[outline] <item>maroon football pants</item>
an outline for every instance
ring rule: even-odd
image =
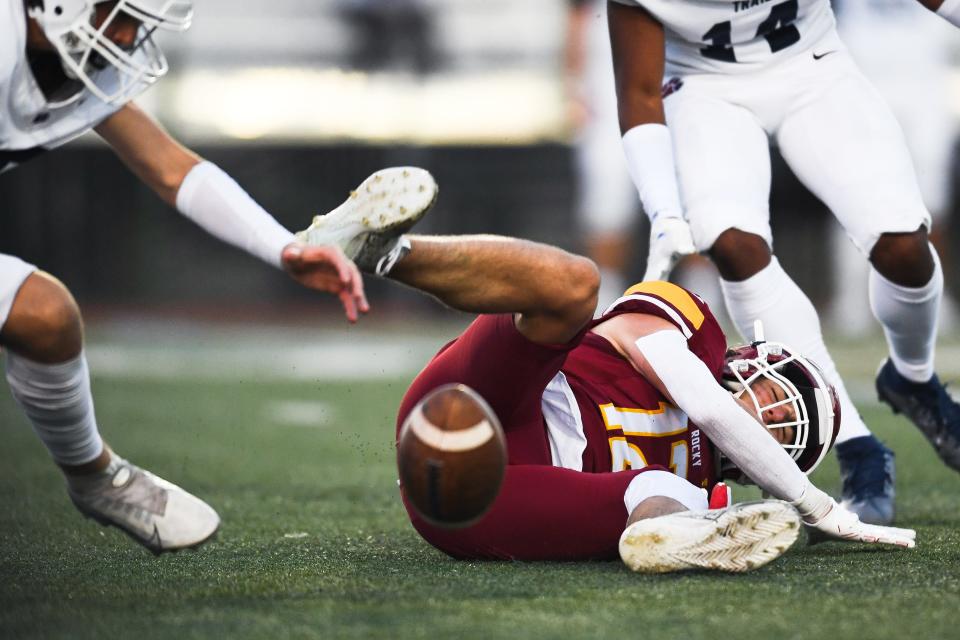
[[[485,398],[499,418],[506,435],[509,460],[503,485],[490,511],[476,524],[459,530],[443,529],[424,522],[405,501],[414,528],[432,545],[454,557],[465,559],[571,560],[616,558],[618,542],[628,516],[623,498],[627,485],[641,470],[606,473],[586,473],[553,466],[541,406],[541,392],[560,369],[568,352],[579,343],[580,336],[565,345],[542,345],[531,342],[517,331],[512,315],[480,315],[462,335],[442,349],[412,383],[401,404],[397,425],[398,432],[409,412],[424,395],[444,383],[466,383]]]

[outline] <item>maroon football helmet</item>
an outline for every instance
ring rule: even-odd
[[[726,352],[722,381],[738,398],[746,394],[752,402],[757,414],[762,416],[766,410],[783,405],[791,405],[795,419],[787,422],[765,424],[768,429],[795,427],[794,438],[782,445],[804,473],[809,474],[817,467],[832,447],[839,431],[840,421],[839,401],[835,389],[828,383],[819,367],[805,358],[792,352],[783,344],[763,341],[762,327],[757,327],[757,340],[751,344],[732,348]],[[762,377],[781,387],[785,395],[784,399],[762,407],[750,385]]]

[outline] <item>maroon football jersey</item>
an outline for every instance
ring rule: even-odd
[[[641,468],[650,465],[661,465],[698,486],[709,488],[719,479],[713,448],[699,428],[689,422],[685,413],[671,404],[617,352],[607,340],[592,332],[585,335],[580,345],[570,352],[562,368],[562,372],[577,401],[586,442],[583,452],[583,472],[602,472]],[[621,313],[642,313],[661,317],[675,324],[687,339],[690,350],[703,361],[719,381],[727,344],[722,331],[706,304],[697,296],[676,285],[660,281],[641,283],[633,287],[599,319],[594,322],[594,326]]]

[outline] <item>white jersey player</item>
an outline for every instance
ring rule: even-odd
[[[182,32],[191,24],[192,0],[0,0],[0,169],[8,169],[45,150],[51,149],[92,128],[111,146],[123,162],[164,200],[213,234],[286,271],[304,286],[338,295],[351,322],[368,309],[357,265],[335,244],[308,247],[280,225],[221,170],[180,145],[130,101],[167,72],[166,62],[150,36],[156,28]],[[88,370],[83,352],[81,316],[71,295],[58,280],[12,255],[0,254],[0,345],[6,353],[6,374],[12,393],[66,477],[69,496],[80,511],[104,524],[118,526],[155,553],[200,544],[214,534],[220,522],[217,513],[203,501],[117,456],[101,441],[93,407]],[[373,205],[369,195],[402,204],[403,216],[375,216],[389,223],[389,236],[415,220],[432,201],[436,186],[422,170],[385,170],[344,206],[350,210]],[[375,270],[382,266],[384,254],[402,252],[405,248],[373,229],[347,249],[360,265]]]
[[[745,337],[756,319],[762,320],[770,336],[793,345],[823,367],[840,394],[843,419],[837,449],[844,482],[843,498],[865,521],[888,522],[893,518],[893,456],[867,429],[847,393],[824,344],[815,308],[773,257],[769,213],[770,168],[768,142],[772,137],[797,177],[830,208],[859,249],[871,260],[871,305],[887,336],[890,355],[876,381],[881,398],[913,419],[948,465],[960,470],[960,410],[934,374],[934,344],[943,277],[938,258],[927,240],[931,217],[923,203],[903,136],[890,110],[854,64],[838,35],[829,0],[610,0],[609,17],[621,128],[629,168],[652,226],[647,277],[665,277],[680,254],[707,251],[718,267],[730,315]],[[956,26],[960,26],[960,0],[919,0]]]

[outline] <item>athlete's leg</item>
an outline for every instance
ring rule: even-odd
[[[573,560],[608,559],[616,557],[618,541],[627,523],[688,509],[707,510],[706,493],[685,480],[658,467],[610,473],[586,473],[544,465],[509,465],[500,493],[490,511],[476,524],[460,530],[441,529],[423,522],[408,508],[414,526],[428,542],[457,558],[513,559],[520,560]]]
[[[209,506],[180,488],[160,480],[115,455],[101,440],[96,423],[88,369],[82,350],[83,329],[79,311],[70,293],[59,281],[10,256],[0,255],[0,343],[6,352],[7,378],[14,396],[53,458],[65,473],[69,495],[79,510],[103,523],[120,527],[140,543],[156,552],[200,544],[217,530],[219,518]]]
[[[70,476],[100,472],[108,465],[109,459],[98,432],[90,389],[88,369],[81,352],[83,329],[78,308],[70,293],[59,281],[41,272],[34,271],[22,281],[15,294],[7,317],[0,330],[0,344],[7,350],[7,378],[14,396],[25,412],[56,463]],[[3,260],[10,262],[12,258],[6,255]]]
[[[543,560],[605,560],[620,556],[631,569],[644,572],[664,572],[695,568],[743,571],[759,566],[781,555],[797,537],[800,522],[793,508],[779,501],[738,505],[709,512],[705,492],[666,470],[654,468],[610,473],[590,474],[550,466],[524,465],[508,467],[500,493],[490,511],[476,524],[459,530],[436,528],[422,521],[408,507],[414,527],[432,545],[458,559]]]
[[[509,465],[500,492],[489,512],[476,524],[466,528],[453,530],[434,527],[419,519],[411,508],[407,509],[414,527],[429,543],[453,557],[461,559],[567,560],[613,559],[617,557],[617,543],[626,523],[629,513],[624,503],[624,494],[631,481],[640,471],[592,474],[546,465]]]
[[[899,369],[904,359],[900,358],[901,349],[921,351],[927,362],[917,363],[917,353],[910,354],[911,368],[927,367],[926,380],[932,375],[933,341],[937,306],[940,298],[937,264],[926,238],[931,219],[924,205],[904,137],[891,111],[844,53],[840,53],[818,62],[818,70],[829,80],[816,85],[817,93],[785,119],[778,133],[778,140],[785,159],[801,181],[831,209],[859,249],[870,258],[874,306],[885,307],[891,298],[903,298],[905,294],[885,285],[891,284],[917,294],[909,309],[879,311],[878,318],[885,327],[906,321],[901,316],[910,315],[911,336],[891,339],[890,348]],[[901,347],[898,341],[916,343]]]
[[[934,345],[944,276],[927,236],[931,220],[922,199],[904,137],[894,117],[875,90],[845,56],[839,54],[820,69],[833,79],[783,123],[778,137],[785,157],[800,179],[829,206],[858,247],[869,256],[872,267],[869,280],[871,307],[884,329],[890,351],[890,361],[876,381],[881,398],[908,415],[927,436],[950,466],[960,469],[960,406],[951,400],[934,374]]]
[[[599,275],[592,261],[554,247],[528,241],[497,236],[456,236],[446,237],[408,236],[412,250],[391,269],[390,278],[436,297],[445,304],[459,310],[475,313],[515,313],[518,330],[528,339],[539,344],[563,344],[575,337],[592,317],[595,308]]]

